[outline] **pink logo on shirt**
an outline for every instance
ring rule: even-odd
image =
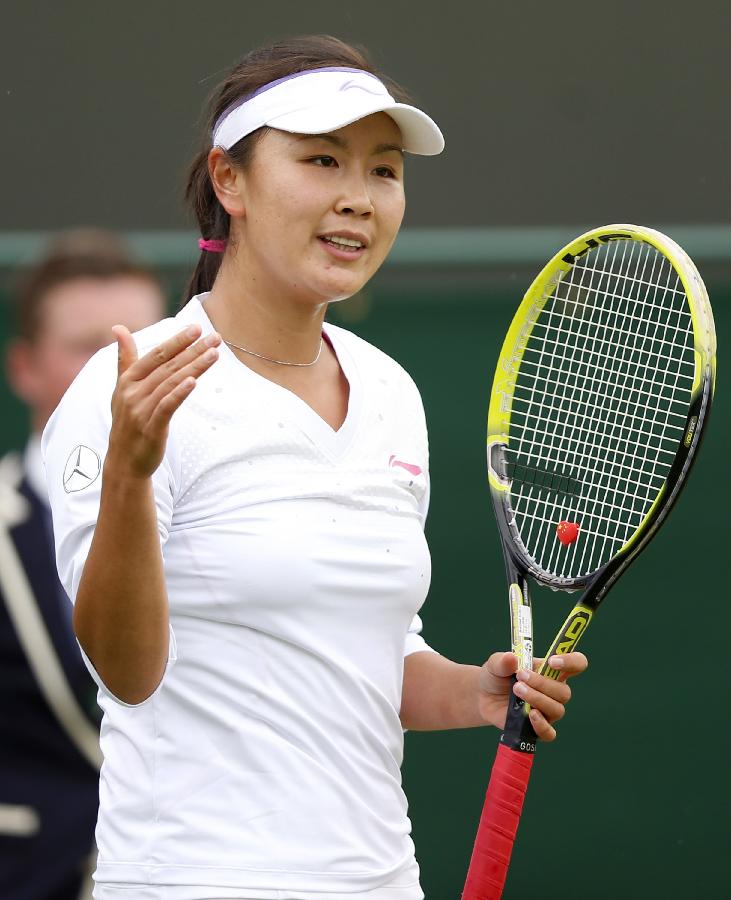
[[[396,458],[395,455],[391,455],[389,462],[389,467],[400,467],[404,469],[414,476],[418,476],[422,473],[422,469],[417,465],[402,461]]]

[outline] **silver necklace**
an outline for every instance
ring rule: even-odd
[[[321,335],[319,347],[316,356],[311,362],[301,363],[279,360],[272,358],[235,344],[229,341],[224,341],[225,344],[230,347],[263,360],[276,364],[281,365],[297,367],[311,367],[317,363],[321,355],[324,342]]]

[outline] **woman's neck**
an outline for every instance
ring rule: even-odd
[[[275,290],[272,285],[267,291],[256,279],[248,277],[230,258],[224,258],[212,290],[205,303],[206,311],[214,327],[226,341],[273,359],[295,362],[307,362],[314,358],[318,350],[327,303],[310,304],[284,296],[286,292]]]

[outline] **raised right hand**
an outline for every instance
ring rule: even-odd
[[[145,478],[151,476],[160,464],[164,455],[171,417],[195,387],[196,381],[218,358],[217,348],[222,338],[215,332],[200,340],[201,327],[192,324],[139,359],[134,340],[126,327],[117,324],[112,330],[118,342],[118,377],[112,400],[112,424],[106,461],[117,475]]]

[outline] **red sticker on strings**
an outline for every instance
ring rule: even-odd
[[[568,546],[576,541],[579,533],[579,525],[580,524],[563,520],[558,525],[556,530],[558,539],[564,546]]]

